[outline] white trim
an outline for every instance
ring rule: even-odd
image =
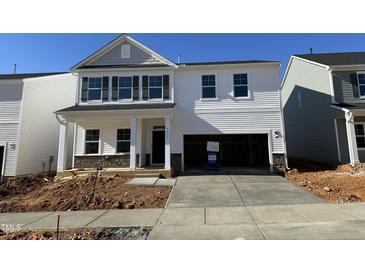
[[[332,69],[328,69],[329,80],[330,88],[331,97],[332,103],[336,103],[335,96],[334,86],[333,82],[333,78]]]
[[[273,156],[273,152],[272,135],[272,130],[271,130],[267,133],[268,145],[269,163],[270,171],[273,172],[274,170]]]
[[[0,146],[3,146],[4,148],[3,154],[2,165],[0,168],[0,182],[3,182],[3,179],[5,175],[6,159],[7,154],[7,150],[8,142],[0,142]]]
[[[359,74],[361,74],[365,75],[365,71],[357,71],[356,73],[357,77],[357,81],[359,94],[359,99],[365,99],[365,95],[361,95],[360,83],[359,82]],[[364,84],[361,84],[361,86],[365,86]]]
[[[163,102],[164,98],[163,93],[163,75],[146,75],[144,76],[148,76],[148,101],[151,102]],[[161,98],[150,98],[150,89],[153,88],[161,88]],[[150,80],[151,77],[161,77],[161,86],[157,86],[151,87],[150,84],[151,81]]]
[[[358,151],[357,149],[356,136],[355,132],[354,121],[353,113],[348,111],[348,112],[345,113],[346,124],[346,128],[348,143],[350,159],[350,163],[353,165],[357,163],[359,163]]]
[[[365,131],[365,122],[355,122],[354,125],[363,125]],[[357,147],[357,150],[365,150],[365,147],[360,147],[362,148]],[[355,131],[355,137],[359,136],[357,135],[356,134],[356,129]],[[365,136],[364,137],[365,139]]]
[[[340,145],[338,133],[337,119],[334,119],[334,126],[335,130],[336,142],[337,146],[338,160],[340,162],[342,162],[341,156]]]
[[[83,138],[84,146],[83,154],[85,155],[94,156],[98,156],[103,155],[102,149],[102,132],[101,128],[93,127],[83,127],[84,129],[84,134]],[[98,150],[98,153],[86,153],[86,131],[88,130],[99,130]],[[88,143],[94,143],[97,141],[88,141]]]
[[[102,103],[103,83],[103,77],[99,77],[101,76],[97,77],[88,77],[88,82],[87,97],[87,101],[82,103],[93,104],[100,104]],[[90,83],[90,79],[101,79],[100,95],[100,99],[98,100],[89,100]],[[91,88],[92,90],[96,90],[100,88]]]
[[[76,120],[75,119],[74,125],[74,129],[73,144],[72,161],[72,168],[76,167],[75,166],[75,157],[74,157],[76,154],[76,147],[77,143],[75,142],[77,142],[76,138],[77,138],[78,125],[78,121]]]
[[[129,127],[116,127],[115,136],[115,144],[114,155],[123,155],[130,154],[130,152],[117,152],[118,140],[118,130],[128,129],[131,130],[131,128]],[[131,131],[130,133],[129,144],[131,141]],[[122,142],[126,142],[128,141],[122,140],[120,141]]]
[[[252,93],[250,87],[250,73],[247,71],[239,71],[237,72],[233,72],[231,75],[231,92],[232,100],[239,101],[247,100],[251,100],[252,98]],[[241,74],[246,74],[247,76],[247,85],[237,85],[240,86],[247,86],[247,96],[236,97],[234,91],[235,84],[234,83],[234,75],[239,75]]]
[[[130,169],[136,169],[136,154],[137,136],[137,121],[136,117],[132,117],[131,119],[130,117]]]
[[[211,72],[213,73],[208,73],[200,74],[200,86],[201,94],[200,101],[215,101],[219,100],[218,95],[217,97],[218,83],[218,73],[216,72]],[[211,76],[214,75],[215,79],[215,87],[214,85],[215,91],[215,97],[209,97],[207,98],[203,97],[203,76]],[[207,87],[214,87],[212,86],[204,86]]]
[[[282,104],[282,95],[280,87],[280,72],[279,74],[280,67],[277,74],[277,88],[280,90],[277,90],[279,98],[279,104],[281,120],[282,132],[282,136],[281,136],[283,144],[284,152],[283,150],[285,160],[286,168],[289,168],[289,166],[287,154],[287,145],[286,138],[285,121],[284,114]]]

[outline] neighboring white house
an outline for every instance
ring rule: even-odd
[[[280,63],[275,61],[237,61],[175,64],[127,35],[122,35],[72,68],[72,73],[78,76],[77,99],[65,109],[60,109],[55,113],[60,121],[58,172],[63,172],[66,168],[67,138],[72,134],[74,139],[72,168],[95,168],[98,163],[104,167],[126,167],[134,170],[138,167],[158,165],[174,175],[189,168],[203,168],[207,161],[207,141],[216,141],[220,143],[218,158],[221,166],[251,166],[283,169],[286,165],[286,150],[279,90],[280,86],[279,73]],[[71,133],[66,129],[70,123],[75,124],[75,134]]]
[[[35,73],[31,74],[22,74],[0,75],[0,157],[1,177],[5,177],[43,172],[55,171],[57,162],[57,151],[58,143],[59,123],[55,117],[54,112],[59,109],[70,105],[75,101],[76,77],[69,73]]]

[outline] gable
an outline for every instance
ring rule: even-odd
[[[116,46],[109,51],[92,62],[86,65],[92,66],[107,65],[137,65],[160,64],[165,64],[161,60],[149,53],[126,41]],[[122,45],[130,45],[130,54],[129,58],[122,58]]]
[[[120,36],[102,48],[97,51],[74,66],[70,69],[73,70],[87,67],[110,66],[153,66],[176,66],[176,64],[167,59],[151,49],[140,43],[129,36],[125,34]]]

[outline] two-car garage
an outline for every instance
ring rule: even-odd
[[[268,138],[268,134],[220,134],[212,135],[184,135],[184,165],[185,169],[194,168],[204,168],[208,161],[207,142],[219,142],[219,151],[217,155],[219,165],[223,167],[269,167],[269,159]]]

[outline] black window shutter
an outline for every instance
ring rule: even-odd
[[[139,98],[139,76],[133,76],[133,100],[138,100]]]
[[[169,79],[169,75],[163,75],[163,98],[165,99],[169,99],[169,92],[170,88]]]
[[[88,95],[88,77],[82,77],[82,81],[81,96],[81,101],[83,102],[87,101]]]
[[[349,76],[351,77],[351,81],[352,85],[353,93],[354,98],[358,98],[360,97],[360,93],[359,91],[357,75],[356,73],[353,73]]]
[[[118,99],[118,77],[114,76],[112,78],[112,99],[113,101],[117,101]]]
[[[148,84],[149,80],[148,76],[143,76],[142,79],[142,99],[144,100],[148,100]]]
[[[109,97],[109,77],[103,77],[102,80],[103,81],[102,84],[102,100],[104,101],[108,101]]]

